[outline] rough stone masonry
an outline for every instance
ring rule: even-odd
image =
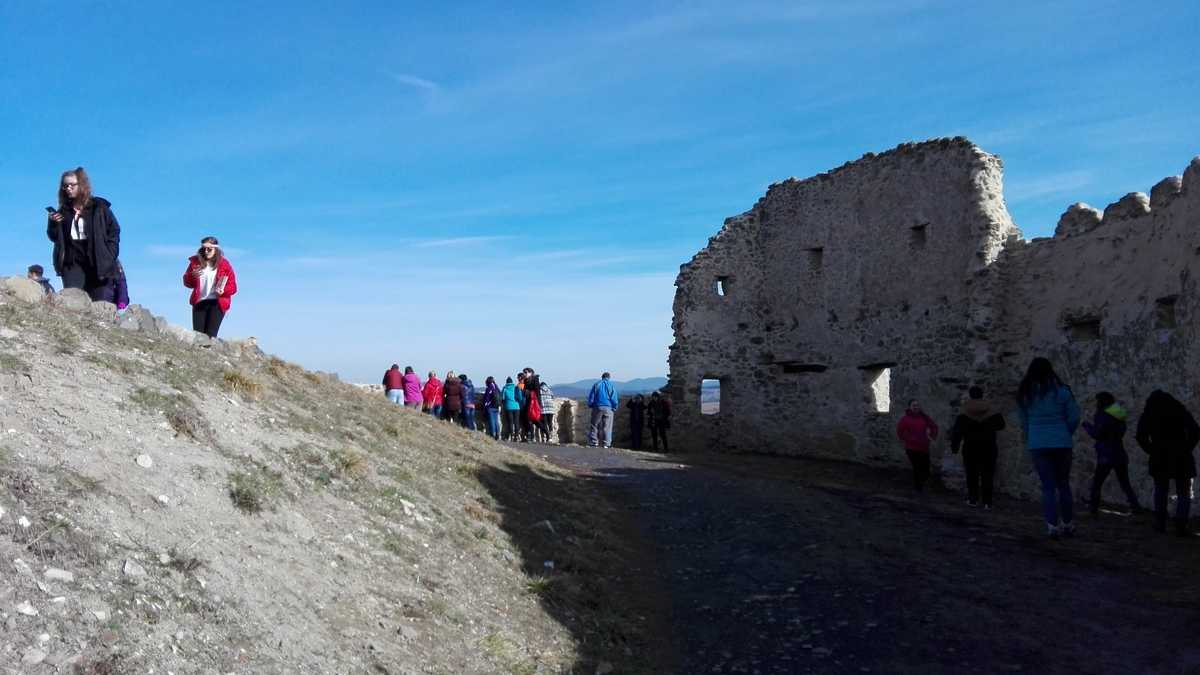
[[[1075,393],[1086,416],[1094,413],[1093,395],[1109,389],[1130,408],[1134,422],[1149,391],[1163,387],[1200,415],[1196,334],[1200,316],[1195,293],[1200,264],[1200,156],[1182,174],[1162,180],[1149,193],[1130,193],[1102,211],[1077,203],[1064,212],[1053,237],[1025,241],[1003,203],[1001,160],[961,137],[902,145],[811,178],[774,183],[752,209],[731,219],[680,271],[676,283],[669,387],[675,404],[673,434],[681,449],[809,455],[876,463],[898,463],[904,459],[893,430],[909,399],[917,399],[947,432],[969,385],[980,384],[1003,410],[1010,425],[1002,434],[997,486],[1012,494],[1033,495],[1037,482],[1022,445],[1014,398],[1017,384],[1032,356],[1046,355]],[[1075,486],[1085,484],[1095,463],[1090,441],[1081,429],[1076,438]],[[1135,486],[1148,499],[1151,483],[1131,432],[1127,437]],[[952,479],[960,465],[949,454],[945,432],[933,449],[933,463]],[[719,381],[719,412],[707,415],[701,404],[701,383],[707,379]],[[1117,501],[1116,480],[1106,485],[1108,499]]]

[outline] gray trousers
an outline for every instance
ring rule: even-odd
[[[590,423],[588,437],[589,446],[603,445],[605,447],[612,447],[613,435],[614,414],[612,409],[603,405],[591,409]]]

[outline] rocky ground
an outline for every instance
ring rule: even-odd
[[[167,323],[136,305],[119,318],[112,304],[91,303],[79,292],[65,292],[46,302],[32,281],[0,278],[0,673],[492,673],[631,672],[646,655],[636,603],[609,601],[624,595],[625,534],[612,528],[611,508],[590,483],[544,461],[396,406],[328,377],[265,355],[251,342],[213,341]]]
[[[1200,542],[1152,533],[1148,518],[1111,511],[1080,518],[1077,538],[1052,542],[1044,536],[1036,503],[1001,499],[992,513],[967,507],[958,493],[937,489],[923,496],[913,495],[907,474],[840,463],[764,457],[669,456],[579,447],[522,446],[602,487],[637,538],[630,565],[643,591],[642,602],[661,611],[653,639],[661,644],[659,673],[1200,673],[1200,647],[1194,638],[1200,628]]]

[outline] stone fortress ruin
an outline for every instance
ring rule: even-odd
[[[1131,429],[1127,437],[1134,485],[1147,501],[1151,487],[1132,429],[1150,390],[1165,388],[1200,415],[1197,279],[1200,274],[1200,156],[1180,176],[1165,178],[1147,194],[1131,193],[1101,211],[1076,203],[1063,214],[1053,237],[1025,241],[1003,202],[1001,160],[960,137],[901,145],[811,178],[774,183],[752,209],[731,219],[680,271],[676,283],[669,388],[674,401],[673,444],[683,450],[793,454],[879,463],[904,462],[894,426],[910,399],[917,399],[944,430],[931,458],[953,478],[957,461],[949,461],[948,431],[970,384],[981,384],[1007,417],[997,469],[997,488],[1016,495],[1036,494],[1037,482],[1023,445],[1014,399],[1016,387],[1032,356],[1047,356],[1074,391],[1086,416],[1094,412],[1093,395],[1109,389],[1131,410]],[[1095,457],[1083,429],[1076,436],[1075,487],[1088,482]],[[701,404],[701,382],[719,381],[719,411]],[[1119,501],[1117,481],[1109,480],[1105,498]]]

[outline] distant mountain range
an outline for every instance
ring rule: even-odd
[[[637,394],[648,394],[665,386],[668,381],[666,377],[651,377],[649,378],[639,378],[627,381],[612,381],[621,397]],[[556,384],[552,385],[554,396],[559,397],[577,399],[586,399],[591,387],[598,379],[593,378],[570,383]]]

